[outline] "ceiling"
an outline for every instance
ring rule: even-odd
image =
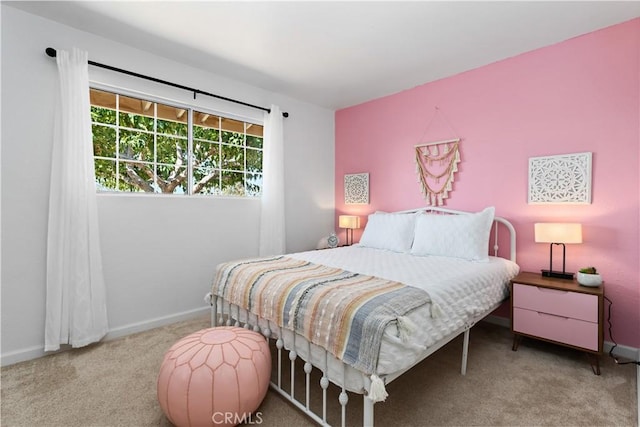
[[[353,1],[342,2],[202,1],[75,1],[71,2],[45,1],[4,2],[8,5],[174,60],[303,101],[333,109],[339,109],[407,89],[640,16],[640,1],[499,2],[379,1],[375,2]]]

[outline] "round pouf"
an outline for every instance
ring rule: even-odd
[[[266,338],[256,332],[238,327],[215,327],[201,330],[185,337],[173,345],[164,356],[157,383],[157,392],[160,405],[167,418],[176,426],[209,426],[218,425],[231,426],[256,420],[255,411],[265,397],[269,384],[271,368],[271,357]]]

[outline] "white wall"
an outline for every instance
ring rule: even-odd
[[[55,61],[45,55],[44,48],[68,49],[74,46],[87,50],[91,60],[138,72],[259,105],[277,104],[291,115],[285,121],[285,155],[287,251],[309,250],[334,228],[334,112],[217,76],[211,72],[193,68],[2,5],[1,16],[2,77],[1,232],[2,245],[1,286],[1,352],[3,365],[43,354],[45,302],[46,239],[51,149],[57,73]],[[98,201],[111,337],[147,328],[204,312],[206,308],[203,297],[209,289],[215,265],[229,259],[257,256],[260,201],[247,199],[135,195],[99,195]],[[90,66],[90,78],[96,81],[154,94],[178,101],[194,102],[190,93],[96,68]],[[247,117],[261,117],[263,112],[200,96],[197,105]]]

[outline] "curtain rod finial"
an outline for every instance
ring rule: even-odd
[[[56,57],[57,53],[57,51],[53,48],[49,47],[45,49],[46,54],[51,57]]]

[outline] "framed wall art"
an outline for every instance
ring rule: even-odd
[[[369,173],[360,173],[358,174],[344,174],[344,190],[345,204],[369,204]]]
[[[591,188],[592,152],[577,153],[540,157],[533,157],[529,159],[528,198],[528,204],[591,204]]]

